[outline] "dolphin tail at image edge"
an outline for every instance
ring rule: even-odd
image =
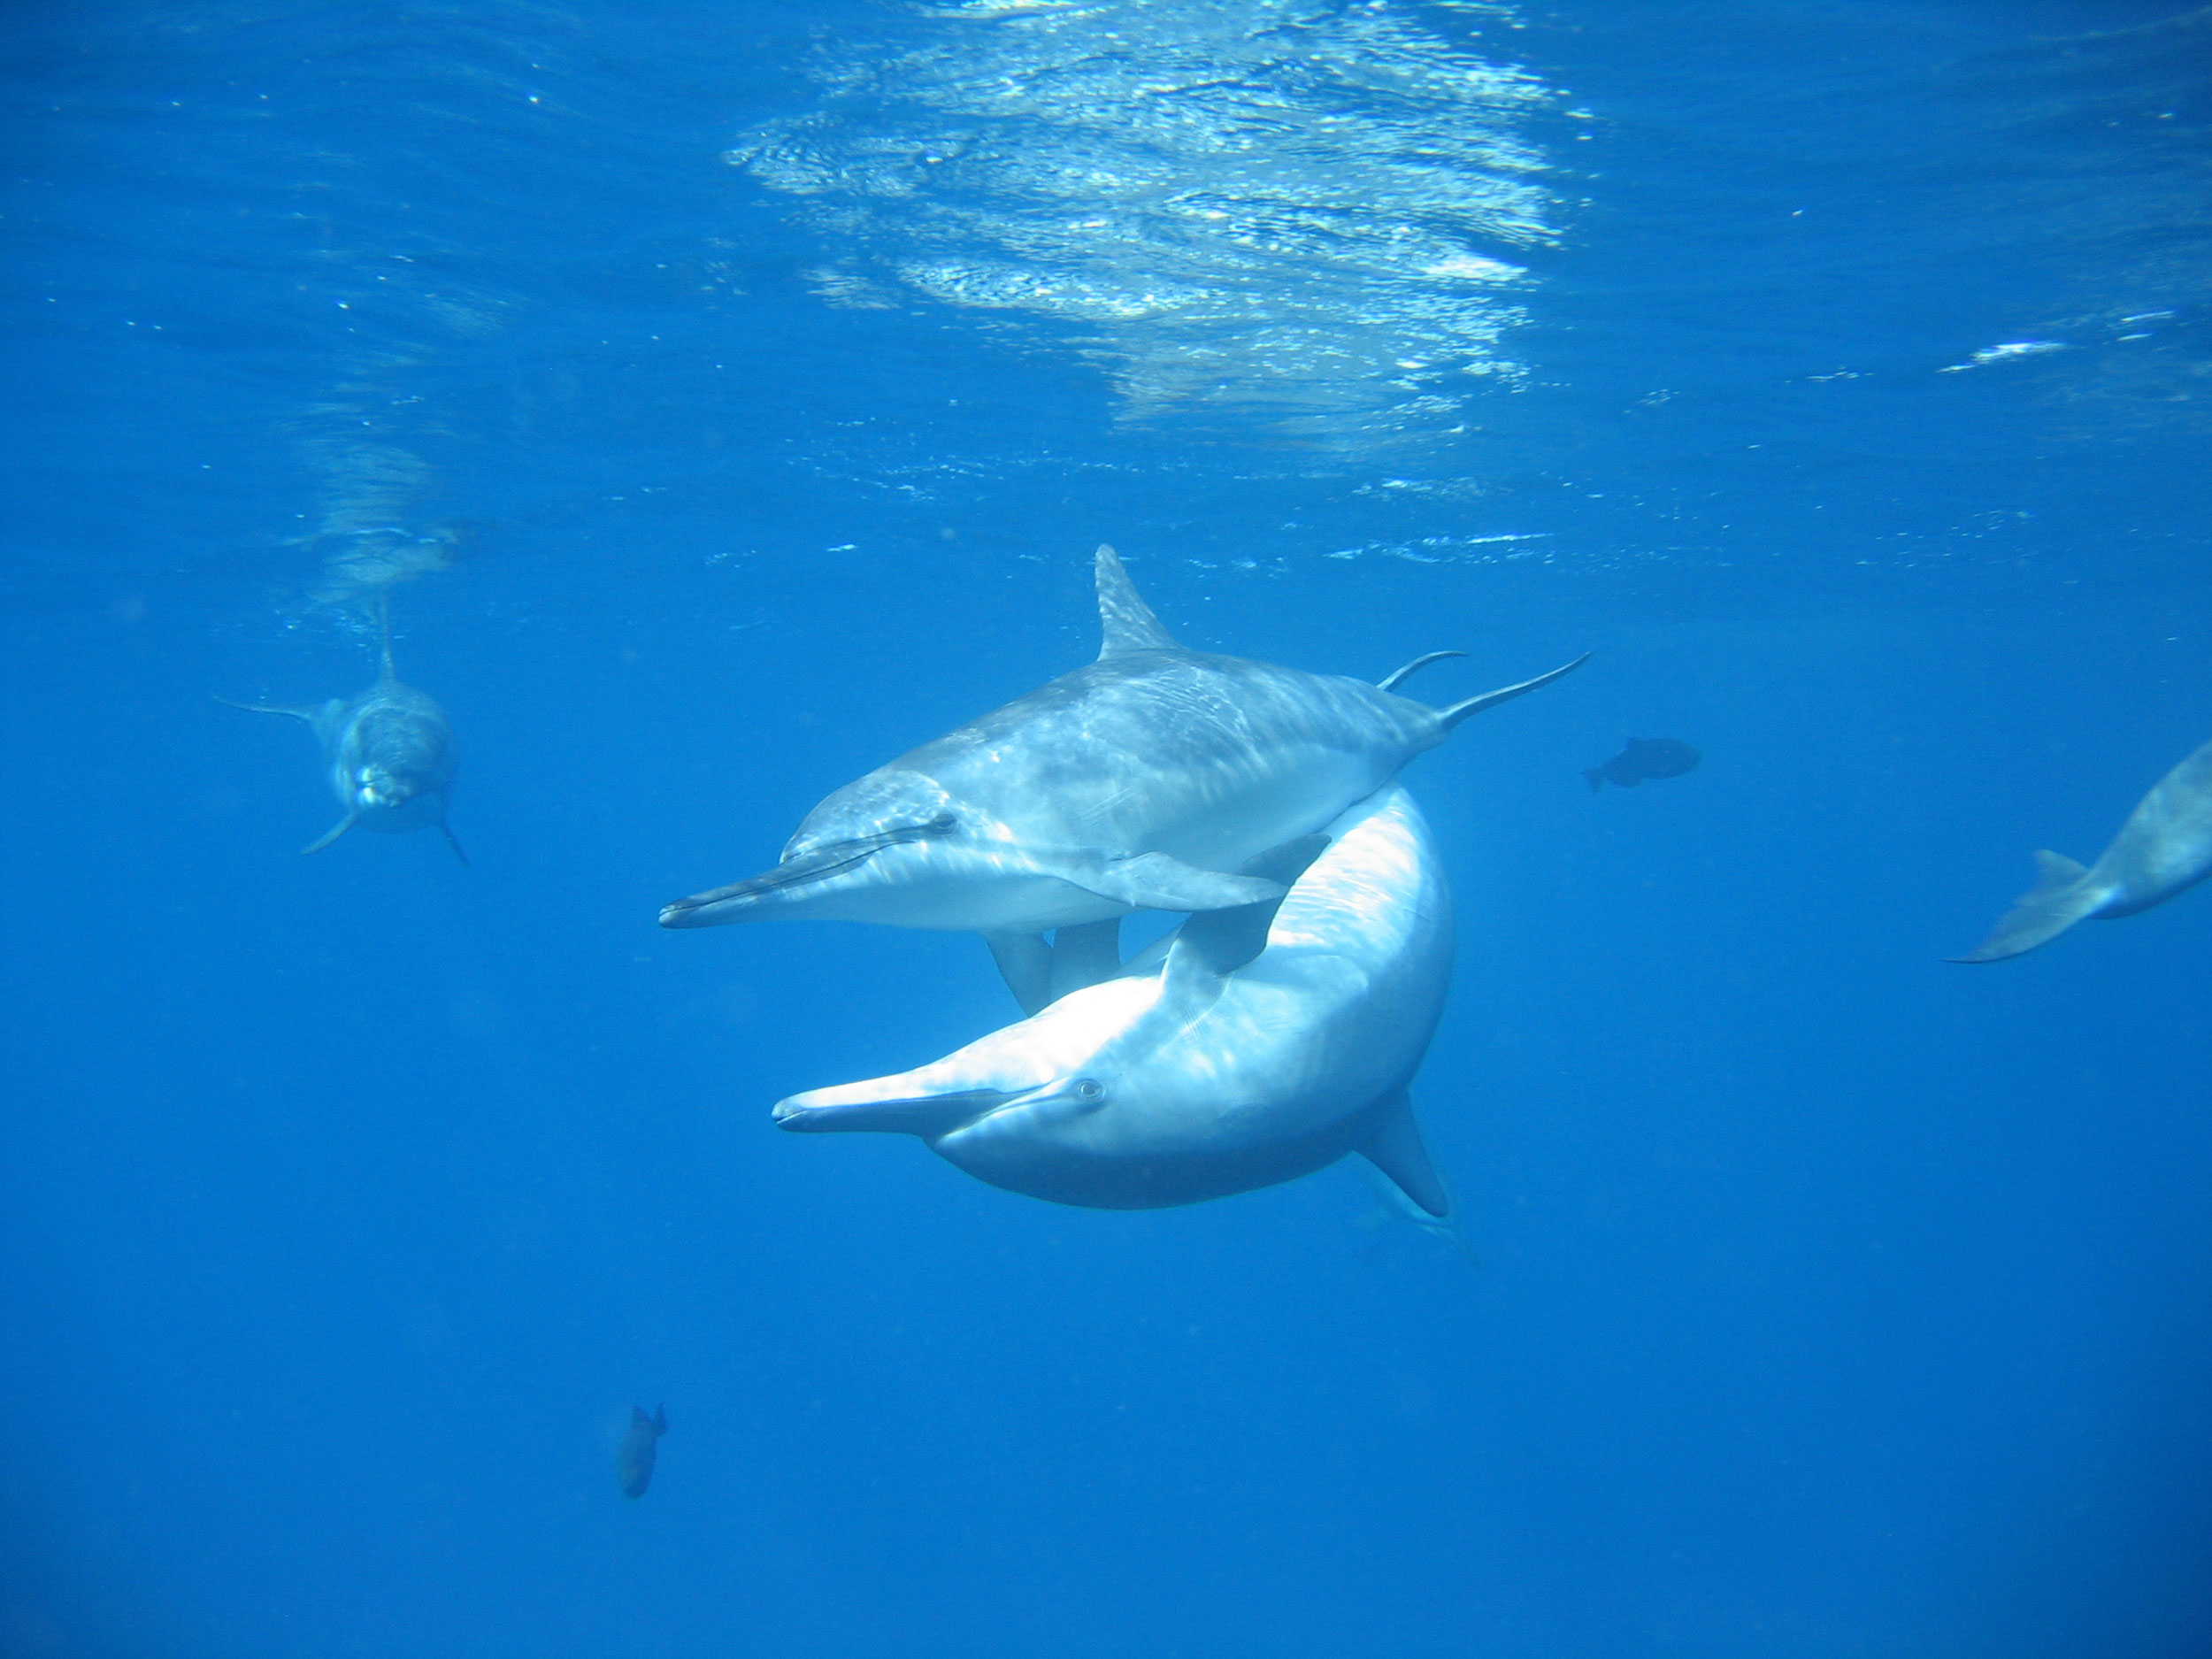
[[[2099,909],[2107,895],[2089,881],[2090,871],[2074,860],[2047,849],[2035,853],[2039,872],[2039,883],[2013,904],[1982,943],[1970,954],[1946,960],[1969,964],[1996,961],[2023,954],[2047,942]]]

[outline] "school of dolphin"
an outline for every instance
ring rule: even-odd
[[[1436,844],[1398,773],[1470,717],[1560,679],[1587,659],[1440,709],[1398,695],[1396,687],[1451,650],[1421,657],[1375,684],[1186,649],[1141,599],[1111,547],[1094,556],[1102,641],[1097,660],[856,780],[808,813],[771,871],[665,905],[659,920],[672,929],[807,916],[981,933],[1025,1018],[912,1071],[796,1094],[773,1109],[787,1131],[910,1133],[971,1176],[1010,1190],[1071,1205],[1136,1210],[1191,1203],[1294,1179],[1356,1152],[1422,1217],[1448,1217],[1450,1194],[1426,1150],[1408,1093],[1439,1020],[1452,965],[1453,910]],[[2036,949],[2081,919],[2139,914],[2212,874],[2212,742],[2152,788],[2093,867],[2040,851],[2041,879],[1960,963],[1993,962]],[[436,826],[461,855],[445,819],[457,768],[451,729],[439,705],[395,676],[387,624],[379,680],[361,695],[308,708],[232,704],[303,720],[316,733],[343,817],[303,852],[321,851],[354,826],[390,833]],[[1589,781],[1676,776],[1696,764],[1695,751],[1671,740],[1634,740]],[[1145,909],[1187,914],[1182,925],[1124,963],[1120,919]]]

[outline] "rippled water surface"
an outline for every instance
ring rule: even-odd
[[[374,6],[23,1],[0,24],[2,517],[0,1159],[0,1655],[2178,1655],[2206,1645],[2212,1156],[2204,893],[1988,967],[1950,966],[2032,879],[2036,847],[2093,859],[2145,789],[2212,733],[2204,484],[2212,378],[2212,12],[2147,0],[1522,5],[1444,0],[957,0]],[[1350,1171],[1179,1211],[1102,1215],[985,1188],[902,1138],[782,1135],[774,1101],[930,1060],[1015,1017],[977,940],[832,923],[664,933],[658,905],[759,872],[829,789],[1094,655],[1088,556],[1106,541],[1186,643],[1371,680],[1426,650],[1465,650],[1408,687],[1443,703],[1594,652],[1576,676],[1479,718],[1405,773],[1440,837],[1461,917],[1454,987],[1414,1099],[1460,1203],[1460,1250],[1394,1216]],[[396,670],[453,718],[463,866],[435,835],[351,835],[305,859],[334,812],[308,732],[216,701],[307,705],[369,686],[388,611]],[[1690,773],[1593,794],[1581,775],[1639,736],[1700,750]],[[633,1406],[669,1418],[646,1498],[613,1479]]]

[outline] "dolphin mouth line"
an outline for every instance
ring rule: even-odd
[[[775,1103],[772,1118],[783,1130],[800,1133],[879,1132],[911,1133],[931,1141],[974,1126],[1002,1113],[1026,1108],[1050,1107],[1064,1117],[1086,1117],[1105,1106],[1104,1091],[1089,1077],[1073,1077],[1012,1090],[982,1087],[874,1101],[807,1105],[795,1096]]]
[[[692,925],[699,911],[733,902],[759,898],[812,884],[863,864],[886,848],[902,843],[949,837],[957,828],[957,820],[946,812],[922,825],[899,826],[872,835],[831,843],[810,853],[781,861],[776,867],[756,877],[672,902],[663,907],[659,918],[663,926],[678,927]]]
[[[972,1125],[1026,1098],[1032,1092],[977,1088],[935,1094],[818,1106],[798,1105],[795,1097],[777,1102],[772,1110],[773,1121],[784,1131],[801,1133],[904,1133],[931,1141]]]

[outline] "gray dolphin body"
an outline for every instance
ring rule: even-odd
[[[2087,867],[2047,849],[2035,853],[2041,877],[2037,886],[2016,902],[1979,947],[1956,962],[1981,963],[2004,959],[2035,949],[2084,918],[2110,919],[2133,915],[2158,905],[2212,874],[2212,743],[2207,743],[2181,762],[2146,795],[2094,865]]]
[[[1476,713],[1545,685],[1584,660],[1440,710],[1394,695],[1391,688],[1416,669],[1455,651],[1425,656],[1377,684],[1187,650],[1177,643],[1136,594],[1112,549],[1102,546],[1094,561],[1103,639],[1098,660],[902,757],[830,795],[806,817],[774,869],[750,879],[674,902],[660,913],[664,926],[694,927],[787,916],[856,920],[986,933],[1016,998],[1033,1014],[1064,986],[1118,963],[1112,939],[1120,917],[1141,909],[1201,912],[1281,896],[1280,884],[1240,872],[1259,853],[1318,830]]]
[[[1448,1215],[1450,1201],[1426,1154],[1406,1092],[1440,1017],[1450,971],[1453,925],[1450,898],[1426,825],[1402,787],[1392,784],[1329,824],[1326,833],[1277,850],[1260,862],[1291,886],[1283,900],[1198,915],[1110,978],[1071,989],[1040,1013],[911,1072],[794,1095],[774,1108],[780,1126],[795,1132],[879,1131],[913,1133],[967,1173],[1003,1188],[1067,1204],[1128,1210],[1185,1204],[1286,1181],[1360,1151],[1430,1217]]]
[[[438,828],[465,865],[470,862],[445,821],[457,764],[451,729],[443,710],[428,695],[396,680],[387,636],[378,682],[350,700],[332,698],[312,708],[250,704],[219,699],[233,707],[299,719],[311,726],[325,751],[327,780],[345,814],[331,830],[301,850],[309,854],[322,850],[355,826],[381,833],[402,833],[430,827]]]

